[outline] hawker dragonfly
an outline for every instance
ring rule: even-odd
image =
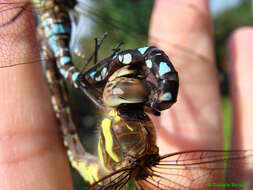
[[[146,53],[153,53],[152,47],[146,47],[120,52],[117,46],[107,59],[94,63],[94,69],[99,65],[99,71],[90,69],[90,73],[83,72],[84,79],[80,89],[95,102],[97,106],[102,105],[108,109],[102,123],[100,133],[105,134],[100,136],[98,144],[99,159],[96,157],[86,152],[76,132],[75,125],[72,120],[68,104],[68,100],[62,76],[61,67],[57,67],[54,59],[56,56],[45,48],[43,52],[48,72],[47,75],[49,83],[51,83],[52,100],[57,117],[61,120],[61,125],[64,138],[64,142],[68,149],[68,154],[72,165],[78,170],[85,180],[92,184],[90,188],[101,189],[123,189],[129,180],[135,180],[138,189],[209,189],[208,185],[213,189],[219,189],[214,184],[231,183],[246,183],[238,181],[238,174],[245,169],[249,172],[252,170],[252,151],[245,151],[241,150],[235,151],[201,150],[184,151],[162,155],[158,154],[158,148],[155,144],[155,129],[151,121],[144,111],[144,107],[152,108],[153,101],[148,101],[147,98],[151,92],[157,92],[145,85],[147,74],[145,69],[137,67],[129,69],[128,65],[115,68],[115,73],[109,73],[108,75],[102,76],[104,65],[111,65],[111,61],[114,59],[124,64],[124,60],[128,60],[139,52],[142,58],[146,58]],[[16,53],[14,48],[21,43],[28,40],[35,39],[32,43],[36,43],[35,38],[30,37],[31,33],[23,33],[19,31],[13,31],[11,29],[15,24],[21,24],[22,18],[27,14],[33,14],[29,10],[29,4],[25,3],[8,3],[3,4],[2,12],[7,12],[10,10],[18,11],[10,17],[14,19],[4,21],[3,28],[9,33],[12,31],[13,38],[8,44],[11,49],[10,53]],[[125,99],[124,106],[117,105],[111,105],[107,98],[102,98],[101,91],[96,90],[96,85],[91,82],[86,76],[92,79],[104,79],[102,85],[98,87],[102,89],[102,93],[109,97],[111,82],[115,85],[121,85],[117,78],[125,78],[126,82],[132,81],[133,86],[128,89],[119,88],[117,92],[124,93],[141,88],[143,89],[135,93],[139,96],[139,101],[134,100],[130,105],[128,95]],[[212,61],[202,56],[188,50],[179,45],[173,44],[170,46],[176,49],[175,56],[179,54],[184,54],[187,58],[191,58],[199,64],[208,63]],[[127,137],[126,141],[132,141],[132,137],[129,132],[136,135],[135,142],[144,142],[144,147],[137,147],[141,150],[131,152],[129,147],[124,143],[124,147],[110,147],[110,144],[119,143],[114,141],[120,140],[121,135]],[[31,52],[23,52],[23,58],[24,62],[21,61],[11,65],[18,66],[24,64],[38,63],[42,61],[34,59],[30,60],[24,58],[30,54],[34,54],[34,51],[40,51],[35,49]],[[166,59],[164,67],[170,68],[168,70],[175,72],[173,67],[163,51],[158,50],[159,55],[162,55],[162,59]],[[124,129],[130,132],[122,131],[115,135],[109,129],[117,126],[123,125]],[[221,182],[225,167],[229,178],[234,181]],[[95,99],[87,93],[87,90],[95,91]],[[66,77],[71,83],[75,72]],[[173,74],[170,79],[176,81],[177,77]],[[20,29],[25,31],[32,28],[24,28],[20,25]],[[16,60],[23,59],[14,56]],[[96,43],[98,49],[101,44]],[[90,57],[97,57],[95,53]],[[150,112],[157,114],[157,110]],[[28,22],[33,23],[32,18]],[[132,65],[132,61],[126,63]],[[156,74],[153,78],[159,78]],[[145,63],[147,68],[150,64]],[[139,61],[142,64],[146,61]],[[151,65],[158,63],[152,62]],[[115,97],[110,100],[114,101]],[[113,138],[118,135],[117,139]],[[154,57],[159,56],[154,54]]]

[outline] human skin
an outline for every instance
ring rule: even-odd
[[[158,139],[157,143],[160,149],[161,155],[171,152],[176,152],[184,150],[209,149],[223,149],[223,130],[221,112],[220,97],[217,73],[215,63],[213,42],[212,23],[208,6],[208,1],[204,0],[196,0],[184,1],[172,0],[168,1],[164,0],[156,0],[151,19],[150,34],[150,44],[157,46],[166,52],[179,74],[179,93],[177,102],[170,109],[163,112],[161,117],[154,118],[158,135]],[[235,31],[231,36],[228,45],[230,85],[233,114],[232,145],[231,149],[248,150],[253,148],[253,142],[252,116],[251,118],[253,102],[251,98],[253,94],[252,74],[249,73],[253,68],[251,51],[253,46],[253,28],[249,27],[243,27]],[[233,181],[237,180],[243,183],[245,179],[253,181],[251,172],[233,173],[228,174],[228,180]],[[253,159],[249,158],[252,166]]]
[[[161,154],[184,150],[199,149],[223,149],[223,141],[220,104],[220,98],[218,88],[218,83],[213,54],[212,28],[206,0],[191,0],[187,1],[169,0],[157,0],[155,6],[150,27],[151,44],[155,44],[166,52],[175,66],[179,73],[180,83],[178,102],[169,110],[164,112],[161,118],[153,118],[157,127],[158,143]],[[59,128],[51,105],[49,96],[40,65],[36,64],[28,64],[23,66],[4,68],[0,69],[0,106],[1,110],[0,119],[0,186],[2,190],[59,190],[73,190],[68,160],[61,139]],[[253,49],[253,29],[248,27],[237,30],[232,36],[229,44],[232,99],[234,113],[233,118],[234,125],[233,148],[242,149],[249,149],[253,147],[250,141],[253,133],[250,125],[253,119],[251,116],[253,105],[252,97],[253,93],[252,87],[253,75],[249,72],[253,70],[251,49]],[[27,11],[17,21],[1,29],[0,36],[0,66],[18,63],[25,63],[31,60],[40,60],[38,48],[34,46],[36,38],[31,32],[34,28],[31,17],[33,16],[31,12]],[[172,44],[180,44],[196,53],[192,56],[178,52],[176,46],[166,46],[164,42]],[[154,41],[155,37],[162,40]],[[196,55],[200,55],[200,59]]]

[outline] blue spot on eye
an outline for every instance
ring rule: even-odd
[[[152,63],[151,60],[146,60],[146,62],[145,62],[148,68],[151,68],[152,67]]]
[[[123,54],[123,59],[122,63],[124,64],[128,64],[131,63],[132,59],[132,55],[129,53],[124,55]]]
[[[90,73],[90,77],[93,79],[94,79],[96,72],[94,71]]]
[[[171,72],[171,69],[166,62],[160,62],[159,71],[160,76],[161,76],[169,72]]]
[[[143,46],[145,47],[138,48],[138,51],[142,54],[144,54],[149,47],[147,46]]]
[[[161,101],[170,101],[172,98],[172,94],[169,92],[166,93],[162,96]]]

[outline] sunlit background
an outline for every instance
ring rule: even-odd
[[[110,53],[112,48],[122,41],[125,42],[124,49],[142,46],[148,43],[148,35],[149,21],[154,1],[152,0],[130,0],[126,1],[122,0],[82,0],[83,4],[76,9],[83,14],[78,25],[86,27],[75,27],[73,33],[77,33],[79,37],[74,37],[71,43],[71,47],[76,61],[82,66],[81,60],[89,56],[94,49],[94,38],[102,36],[104,32],[108,32],[109,34],[98,54],[100,58],[107,57]],[[231,109],[229,97],[229,93],[227,67],[227,49],[226,45],[229,35],[237,28],[244,25],[252,25],[253,15],[253,1],[249,0],[211,0],[210,5],[214,26],[215,49],[218,73],[222,98],[223,119],[225,132],[225,148],[229,148],[230,144],[231,120]],[[96,128],[100,120],[100,116],[92,104],[88,101],[80,101],[80,98],[84,98],[78,92],[70,89],[73,102],[72,103],[75,119],[79,128],[81,136],[85,139],[85,144],[88,150],[92,152],[96,149]],[[75,185],[75,189],[82,189],[85,185],[83,181],[75,171],[73,171],[73,178]],[[135,189],[133,186],[129,189]],[[140,6],[143,11],[140,11]]]

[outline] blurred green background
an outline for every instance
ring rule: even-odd
[[[126,1],[122,0],[95,0],[91,2],[84,2],[82,8],[84,13],[83,13],[80,26],[85,25],[81,22],[84,22],[86,26],[84,30],[85,31],[77,30],[78,35],[73,42],[74,56],[76,62],[81,62],[82,58],[87,58],[94,50],[94,38],[102,36],[104,32],[108,32],[109,34],[102,47],[99,51],[99,57],[102,58],[110,55],[112,49],[120,42],[124,42],[123,49],[134,48],[148,44],[148,36],[149,22],[154,2],[153,0],[130,0]],[[213,15],[214,31],[215,49],[219,81],[220,83],[220,89],[222,96],[222,105],[225,142],[224,146],[227,150],[230,146],[232,119],[231,105],[229,97],[228,70],[227,69],[227,48],[226,46],[229,35],[238,27],[248,25],[252,25],[252,5],[250,0],[240,0],[235,6],[228,8]],[[96,148],[96,127],[99,125],[100,117],[92,103],[88,100],[83,100],[83,96],[77,91],[69,88],[72,100],[72,107],[74,114],[74,118],[77,123],[78,129],[83,139],[85,139],[84,143],[88,150],[93,153]],[[85,186],[83,181],[75,171],[73,171],[73,178],[76,190],[82,190]],[[135,189],[132,184],[130,189]],[[84,43],[77,43],[81,41]]]

